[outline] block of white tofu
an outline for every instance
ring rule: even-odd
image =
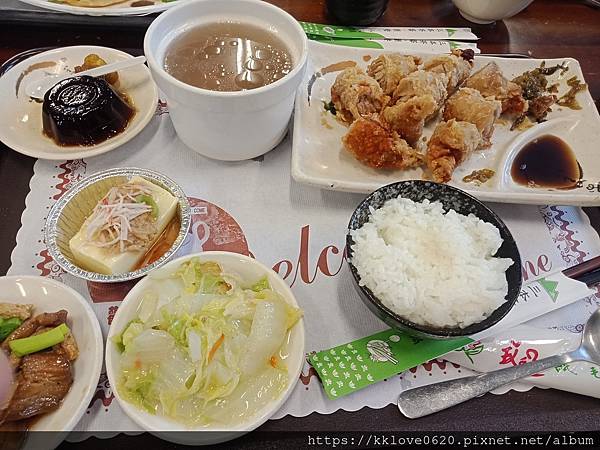
[[[90,218],[88,217],[76,235],[68,242],[77,265],[86,270],[107,275],[124,273],[132,271],[138,264],[154,243],[150,243],[146,249],[140,250],[131,250],[120,252],[110,249],[98,247],[88,242],[86,238],[87,225]],[[138,176],[131,178],[132,182],[148,185],[153,189],[152,197],[158,207],[158,215],[156,220],[157,230],[157,237],[161,235],[166,227],[176,214],[178,202],[176,198],[164,189]]]

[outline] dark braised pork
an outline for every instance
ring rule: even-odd
[[[21,360],[20,369],[16,378],[17,388],[6,411],[5,421],[12,421],[25,419],[54,410],[58,406],[69,390],[73,381],[70,361],[63,349],[59,348],[48,351],[39,352],[25,356]]]
[[[11,333],[2,343],[0,351],[4,351],[10,355],[10,360],[16,371],[15,383],[16,387],[12,397],[6,409],[0,412],[0,423],[22,420],[56,409],[69,390],[73,382],[71,363],[78,355],[78,347],[73,337],[69,332],[63,342],[49,349],[26,355],[20,358],[10,351],[9,341],[24,338],[39,334],[67,322],[67,311],[60,310],[52,313],[42,313],[25,321],[22,325]]]

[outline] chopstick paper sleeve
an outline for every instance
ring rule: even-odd
[[[391,377],[477,340],[492,336],[515,326],[584,298],[595,293],[586,284],[570,278],[559,271],[523,284],[516,303],[507,316],[494,326],[478,334],[459,339],[441,340],[415,338],[396,330],[388,330],[329,349],[310,353],[307,359],[317,372],[328,397],[334,399],[354,392],[384,379]]]
[[[478,40],[479,38],[468,28],[457,27],[453,28],[431,27],[372,27],[364,28],[348,27],[336,25],[328,25],[305,22],[299,22],[307,34],[338,39],[409,39],[432,40]]]

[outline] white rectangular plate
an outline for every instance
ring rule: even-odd
[[[494,132],[491,148],[476,152],[456,169],[450,184],[466,191],[484,201],[531,204],[600,206],[600,161],[598,157],[600,137],[600,117],[589,92],[585,90],[576,95],[582,110],[574,110],[554,105],[546,121],[523,131],[510,131],[510,123],[501,120]],[[341,61],[355,60],[359,67],[366,68],[368,58],[376,58],[383,50],[353,48],[310,42],[310,58],[305,79],[298,91],[295,107],[292,159],[292,176],[298,182],[332,190],[369,193],[384,185],[398,181],[423,178],[422,170],[376,170],[362,164],[344,149],[341,140],[348,128],[324,110],[323,101],[330,102],[330,88],[339,72],[328,73],[322,76],[314,76],[322,68]],[[525,187],[514,182],[510,174],[512,162],[520,149],[534,138],[546,134],[557,135],[572,148],[583,170],[583,176],[579,187],[569,190]],[[556,72],[551,79],[559,79],[559,97],[568,90],[566,79],[575,75],[583,81],[583,75],[578,61],[571,58],[546,59],[504,58],[475,56],[473,72],[491,61],[496,61],[508,79],[538,67],[545,60],[548,67],[565,62],[570,69],[561,77]],[[461,181],[464,176],[484,167],[497,172],[489,181],[478,186]],[[437,119],[426,125],[424,136],[430,137]]]

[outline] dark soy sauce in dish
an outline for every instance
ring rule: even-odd
[[[217,91],[239,91],[257,88],[273,83],[291,71],[292,67],[292,60],[288,49],[275,33],[251,24],[232,22],[224,22],[199,26],[184,33],[173,42],[167,49],[163,66],[167,72],[184,83],[201,88]]]
[[[559,137],[551,135],[543,135],[526,144],[520,151],[513,162],[511,169],[511,177],[519,184],[534,187],[540,187],[562,189],[572,189],[577,187],[577,182],[582,178],[582,170],[572,149]]]

